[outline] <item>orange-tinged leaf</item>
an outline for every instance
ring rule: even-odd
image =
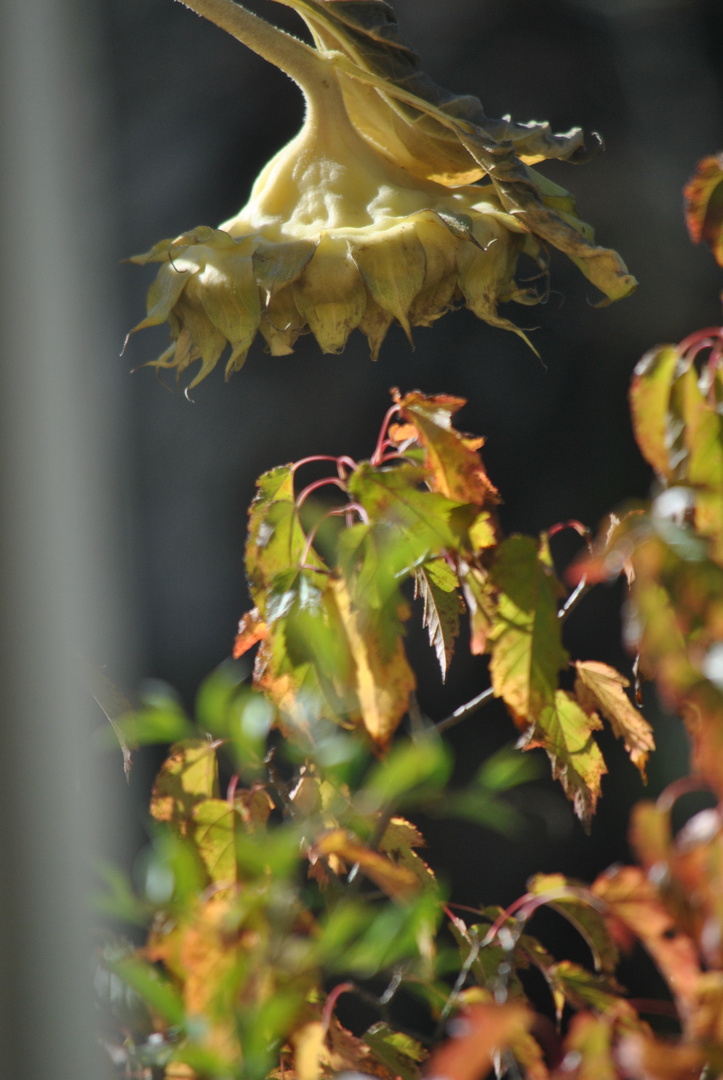
[[[234,660],[239,658],[260,641],[268,639],[268,628],[266,622],[261,616],[258,608],[254,608],[241,618],[237,635],[234,642],[233,654]]]
[[[206,740],[198,739],[175,744],[159,772],[153,787],[150,808],[152,816],[158,821],[167,822],[186,836],[196,806],[206,800],[214,798],[218,795],[218,768],[216,756],[216,746]]]
[[[395,864],[386,856],[365,846],[346,830],[339,828],[329,831],[318,839],[309,853],[309,859],[312,864],[319,858],[334,855],[344,859],[349,865],[358,864],[363,873],[391,898],[400,901],[410,900],[420,892],[420,883],[416,874],[406,867]]]
[[[681,1021],[686,1025],[696,998],[701,971],[696,949],[692,941],[680,928],[662,901],[654,885],[639,868],[627,866],[610,869],[598,877],[592,887],[592,892],[606,903],[613,922],[611,928],[616,934],[616,922],[624,932],[618,934],[623,941],[626,934],[637,937],[649,953],[667,982],[677,1006]]]
[[[454,1033],[451,1038],[432,1054],[425,1071],[425,1075],[436,1080],[482,1080],[492,1068],[494,1055],[507,1049],[529,1030],[533,1017],[531,1011],[523,1005],[511,1004],[481,1004],[470,1007],[454,1021]]]
[[[599,711],[610,723],[616,736],[622,739],[633,763],[645,780],[645,769],[649,753],[655,746],[652,728],[631,702],[624,691],[629,684],[628,680],[612,667],[596,661],[576,661],[575,666],[577,673],[575,689],[579,703],[587,713]]]
[[[428,397],[416,391],[402,397],[395,390],[395,400],[399,407],[401,417],[414,427],[418,441],[424,446],[426,456],[425,465],[430,474],[432,487],[451,499],[480,505],[498,501],[498,493],[487,476],[477,450],[481,442],[467,439],[452,427],[451,418],[465,403],[465,399],[441,395]]]
[[[700,161],[695,172],[684,188],[686,222],[692,240],[696,243],[704,241],[710,246],[719,264],[723,266],[723,153],[704,158]]]
[[[457,563],[457,571],[469,615],[470,629],[470,650],[473,655],[483,655],[487,650],[490,633],[493,629],[497,603],[496,590],[490,580],[489,573],[478,566],[470,565],[466,559],[460,558]]]
[[[562,646],[557,608],[559,586],[535,540],[529,537],[513,536],[501,544],[491,572],[490,582],[499,592],[498,609],[490,636],[491,646],[490,674],[495,695],[503,698],[519,727],[524,730],[541,716],[543,710],[553,702],[559,672],[567,660],[567,654]]]
[[[332,587],[355,667],[354,683],[364,727],[377,748],[384,750],[407,710],[410,696],[416,685],[416,680],[407,660],[400,636],[390,656],[371,627],[366,626],[362,614],[352,603],[346,583],[341,579],[332,580]]]
[[[616,1058],[624,1076],[634,1080],[697,1080],[701,1075],[707,1056],[703,1048],[687,1044],[675,1043],[669,1040],[658,1040],[650,1036],[639,1033],[634,1033],[625,1036],[618,1045],[616,1052]]]
[[[592,732],[602,726],[597,716],[588,716],[571,695],[559,689],[554,695],[552,703],[544,706],[530,731],[521,737],[519,744],[526,749],[542,747],[550,759],[553,778],[559,779],[566,794],[572,803],[576,814],[587,828],[595,811],[601,788],[602,777],[607,771],[604,760]]]

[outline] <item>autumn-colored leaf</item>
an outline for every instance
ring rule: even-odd
[[[723,564],[723,421],[716,403],[709,400],[692,362],[681,375],[674,388],[675,405],[684,425],[682,436],[688,457],[684,462],[684,479],[694,490],[694,512],[697,531],[711,540],[711,555],[719,564]],[[709,378],[708,371],[703,378]]]
[[[418,1041],[408,1035],[395,1031],[386,1023],[380,1022],[373,1025],[363,1034],[363,1040],[369,1047],[375,1059],[394,1077],[403,1080],[417,1080],[420,1072],[420,1064],[427,1058],[427,1051]]]
[[[706,1060],[706,1053],[702,1047],[655,1038],[641,1033],[632,1033],[624,1037],[618,1045],[616,1055],[619,1066],[630,1080],[697,1080],[701,1076]]]
[[[458,591],[458,580],[455,573],[444,559],[438,558],[423,565],[415,572],[415,582],[416,594],[422,598],[424,603],[423,625],[428,631],[430,645],[434,648],[440,667],[443,681],[445,682],[449,664],[454,650],[455,641],[459,633],[459,620],[461,603]]]
[[[686,222],[691,238],[695,244],[704,240],[711,248],[719,264],[723,266],[723,153],[701,159],[695,172],[684,188]]]
[[[686,1025],[696,999],[700,968],[696,949],[690,938],[683,933],[662,901],[654,885],[639,868],[627,866],[609,869],[592,884],[592,892],[607,904],[613,934],[623,943],[630,943],[630,935],[639,940],[649,953],[667,982],[677,1006],[681,1021]]]
[[[264,640],[268,637],[268,628],[265,621],[261,616],[258,608],[254,608],[241,618],[237,635],[234,642],[233,651],[233,657],[237,660],[258,642]]]
[[[197,739],[174,744],[157,777],[153,788],[150,807],[151,814],[158,821],[167,822],[184,835],[188,834],[195,807],[218,795],[218,768],[216,756],[216,746],[206,740]]]
[[[318,838],[309,853],[310,862],[314,863],[318,858],[334,855],[344,859],[349,865],[358,864],[363,873],[390,897],[402,901],[411,900],[419,891],[419,882],[417,876],[407,868],[394,863],[386,856],[365,846],[346,830],[337,827]]]
[[[394,651],[390,656],[374,632],[374,628],[366,626],[363,614],[353,605],[346,583],[342,580],[334,580],[332,586],[343,628],[354,663],[353,682],[364,727],[375,745],[381,749],[386,747],[407,709],[410,695],[416,685],[416,680],[407,660],[400,637]]]
[[[482,1080],[492,1068],[494,1055],[507,1049],[522,1035],[528,1031],[532,1021],[532,1014],[525,1006],[516,1004],[472,1005],[455,1020],[452,1036],[433,1053],[425,1070],[425,1075],[436,1080]]]
[[[519,727],[524,730],[541,716],[543,709],[553,703],[558,673],[568,659],[562,644],[557,609],[559,588],[544,552],[540,553],[534,539],[515,535],[500,545],[491,573],[491,583],[499,592],[498,609],[490,636],[491,646],[490,672],[495,695],[503,698]]]
[[[464,399],[441,395],[428,397],[416,391],[401,397],[398,391],[392,392],[399,409],[400,416],[412,426],[418,440],[425,449],[425,466],[429,472],[433,489],[453,500],[481,505],[498,501],[498,493],[488,478],[478,453],[483,440],[467,438],[453,428],[450,418],[466,403]]]
[[[596,971],[612,974],[616,970],[619,960],[618,950],[610,935],[603,915],[598,909],[591,894],[588,903],[579,894],[588,890],[578,882],[572,881],[561,874],[544,874],[540,873],[533,876],[527,883],[528,891],[535,897],[546,898],[546,904],[570,922],[586,942],[591,951]]]
[[[630,701],[624,691],[629,684],[628,680],[612,667],[596,661],[576,661],[575,666],[577,674],[575,690],[579,703],[588,714],[598,711],[609,721],[616,736],[622,739],[633,763],[645,780],[645,768],[649,753],[655,746],[652,728]]]
[[[550,759],[553,778],[559,779],[566,794],[572,803],[576,814],[588,829],[595,811],[601,788],[602,777],[607,771],[602,754],[591,732],[602,726],[597,716],[588,716],[571,695],[559,689],[550,704],[544,706],[530,731],[521,737],[520,743],[526,750],[542,746]]]

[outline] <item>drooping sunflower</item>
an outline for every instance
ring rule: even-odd
[[[302,88],[307,106],[303,129],[262,169],[244,209],[218,228],[201,227],[160,243],[132,262],[162,264],[148,294],[147,316],[133,331],[169,321],[173,343],[153,364],[183,372],[194,362],[201,361],[190,390],[214,368],[230,344],[226,376],[240,369],[258,332],[273,355],[290,354],[299,335],[311,331],[324,352],[340,352],[355,327],[367,335],[374,360],[391,323],[396,319],[410,338],[412,326],[429,326],[460,301],[489,324],[518,329],[496,311],[499,302],[536,303],[542,295],[515,282],[518,258],[523,251],[546,273],[548,246],[563,250],[610,301],[628,295],[637,284],[615,252],[595,246],[592,229],[577,218],[572,197],[531,167],[543,159],[584,160],[588,155],[579,128],[557,136],[544,124],[487,119],[477,98],[446,94],[420,71],[418,58],[400,37],[392,8],[382,0],[276,0],[298,11],[310,29],[316,47],[307,46],[230,0],[181,0],[284,70]]]

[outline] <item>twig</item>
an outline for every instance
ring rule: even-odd
[[[434,725],[436,732],[443,732],[456,725],[481,708],[495,697],[494,690],[490,687],[465,704],[456,709],[451,715]]]

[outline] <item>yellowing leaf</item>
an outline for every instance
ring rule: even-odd
[[[320,857],[334,855],[344,859],[349,865],[358,864],[364,874],[389,896],[400,901],[410,900],[420,892],[420,885],[417,875],[406,867],[397,865],[386,856],[365,846],[346,830],[339,828],[330,831],[318,839],[309,853],[309,857],[312,864]]]
[[[501,544],[491,572],[491,583],[499,592],[498,610],[490,636],[491,646],[490,672],[495,695],[503,698],[519,727],[524,730],[541,716],[543,709],[553,702],[559,671],[567,661],[567,655],[561,643],[557,606],[559,587],[549,567],[540,556],[537,543],[530,537],[514,536]]]
[[[321,1076],[322,1064],[322,1059],[327,1056],[325,1045],[326,1037],[324,1026],[321,1021],[311,1021],[300,1028],[293,1034],[292,1041],[294,1056],[294,1063],[297,1080],[317,1080]]]
[[[332,588],[354,663],[354,684],[363,724],[376,747],[382,749],[386,747],[408,708],[409,697],[417,683],[410,667],[400,637],[393,653],[389,656],[372,629],[364,625],[363,614],[352,604],[347,585],[340,579],[332,581]]]
[[[152,816],[158,821],[167,822],[183,834],[187,836],[195,807],[218,794],[218,769],[215,744],[199,739],[178,743],[173,746],[156,779],[152,793],[150,809]]]
[[[598,709],[610,723],[617,738],[622,738],[632,761],[645,780],[645,768],[649,753],[655,746],[652,728],[630,701],[623,689],[629,685],[628,680],[613,668],[596,661],[576,661],[575,666],[577,673],[575,689],[578,700],[583,709],[589,714]]]
[[[529,734],[521,736],[520,744],[527,749],[538,747],[544,748],[551,762],[553,778],[560,780],[564,791],[572,803],[576,814],[587,828],[595,812],[598,799],[601,793],[601,778],[607,771],[601,752],[591,733],[602,725],[597,717],[586,714],[574,698],[565,691],[557,690],[551,704],[544,706]]]
[[[237,834],[244,829],[239,812],[225,800],[208,798],[194,807],[194,843],[212,882],[231,884],[236,882],[238,877],[236,852]]]
[[[413,392],[402,397],[394,390],[395,400],[399,407],[400,416],[411,425],[425,450],[425,466],[430,473],[433,489],[451,499],[478,505],[498,501],[497,492],[487,476],[478,453],[482,440],[467,439],[452,427],[451,418],[465,404],[465,400],[444,395],[426,396],[418,392]]]

